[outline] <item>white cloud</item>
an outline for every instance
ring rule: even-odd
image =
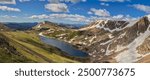
[[[62,3],[49,3],[51,4],[46,4],[45,7],[46,9],[52,12],[68,12],[69,10],[68,11],[68,6],[66,4]]]
[[[44,0],[38,0],[41,1],[46,1]]]
[[[86,2],[86,0],[59,0],[62,1],[74,3],[81,2]]]
[[[47,0],[51,3],[45,5],[45,8],[50,11],[53,12],[69,12],[68,7],[64,2],[78,3],[79,2],[86,2],[86,0]]]
[[[48,0],[52,3],[56,3],[63,2],[68,2],[75,3],[82,2],[86,2],[86,0]]]
[[[93,14],[97,16],[110,16],[110,13],[105,9],[99,9],[91,8],[89,12],[87,13],[89,14]]]
[[[127,21],[131,21],[136,20],[141,18],[139,17],[131,17],[130,15],[126,15],[123,20]]]
[[[124,15],[120,14],[112,17],[116,19],[120,19],[124,18]]]
[[[100,5],[105,6],[109,6],[109,4],[107,3],[100,3]]]
[[[5,11],[11,11],[20,12],[21,10],[17,8],[13,8],[6,6],[0,6],[0,10]]]
[[[88,13],[89,14],[93,14],[90,10]]]
[[[48,1],[52,3],[56,3],[65,2],[77,3],[78,2],[86,2],[88,0],[37,0],[40,1]],[[0,0],[0,3],[3,4],[15,4],[16,2],[16,0]],[[31,1],[33,0],[19,0],[17,1],[24,2]]]
[[[129,0],[100,0],[98,1],[107,2],[120,2],[131,1]]]
[[[93,21],[98,20],[102,20],[100,19],[105,20],[111,20],[124,21],[131,21],[139,19],[137,18],[132,17],[129,15],[124,15],[120,14],[118,15],[105,17],[98,17],[92,16],[90,19]]]
[[[16,4],[16,1],[14,0],[0,0],[0,4]]]
[[[130,6],[133,7],[139,10],[143,11],[147,13],[150,13],[150,6],[139,4],[135,4]]]
[[[27,2],[32,0],[18,0],[21,2]]]
[[[56,22],[63,21],[71,22],[69,21],[73,22],[84,23],[88,23],[89,25],[89,23],[94,21],[97,20],[110,20],[125,21],[129,21],[139,19],[137,18],[132,17],[129,15],[123,15],[121,14],[113,16],[105,16],[101,17],[97,16],[86,17],[82,15],[74,14],[51,14],[49,15],[44,14],[40,15],[34,15],[29,17],[30,19],[43,20],[48,20],[52,21],[55,20]]]
[[[133,18],[128,15],[124,16],[126,15],[119,14],[119,15],[112,16],[111,19],[114,20],[119,20],[128,21],[133,20],[131,19]]]
[[[5,18],[9,19],[13,18],[17,18],[17,16],[15,16],[3,15],[4,16],[0,16],[1,18]]]
[[[60,0],[47,0],[51,3],[60,3]]]
[[[72,21],[76,21],[79,22],[77,21],[86,22],[88,21],[85,16],[76,14],[51,14],[50,17],[60,19],[64,19]]]
[[[76,14],[51,14],[49,15],[44,14],[40,15],[34,15],[29,17],[29,18],[34,19],[52,19],[65,20],[77,22],[89,22],[89,21],[85,16]]]
[[[33,15],[30,17],[28,18],[37,19],[48,19],[50,17],[48,15],[44,14],[40,15]]]

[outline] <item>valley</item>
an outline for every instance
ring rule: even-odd
[[[79,62],[88,63],[137,63],[135,62],[142,63],[149,63],[150,61],[149,57],[150,57],[150,19],[149,15],[143,17],[138,20],[130,21],[131,22],[126,21],[108,20],[98,20],[78,29],[72,28],[68,28],[67,26],[47,21],[41,22],[37,24],[31,28],[27,30],[16,30],[9,28],[4,24],[0,23],[0,62],[29,62],[34,63],[32,62],[43,63],[81,63]]]

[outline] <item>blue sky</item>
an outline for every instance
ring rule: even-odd
[[[1,0],[0,3],[0,22],[39,22],[47,20],[49,21],[61,23],[69,23],[73,24],[78,23],[76,24],[83,23],[88,23],[94,20],[103,19],[122,20],[134,20],[145,15],[150,14],[150,0]]]

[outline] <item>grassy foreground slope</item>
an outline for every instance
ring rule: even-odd
[[[3,46],[1,47],[0,48],[0,62],[77,62],[77,61],[69,59],[69,58],[62,56],[60,55],[64,52],[62,52],[58,49],[51,46],[45,44],[41,42],[38,36],[35,32],[31,31],[26,31],[28,32],[19,31],[13,32],[9,31],[11,32],[0,32],[0,36],[5,39],[8,43],[9,45],[9,49],[11,45],[15,52],[8,52],[11,54],[9,55],[4,54],[8,51],[10,51],[10,48],[9,50],[5,50]],[[2,59],[5,58],[7,59]]]

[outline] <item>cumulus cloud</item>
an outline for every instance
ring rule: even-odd
[[[51,14],[49,15],[43,14],[41,15],[34,15],[29,17],[29,18],[34,19],[55,19],[62,20],[60,19],[65,20],[78,22],[89,22],[89,21],[85,16],[76,14]]]
[[[3,15],[4,16],[0,16],[1,18],[5,18],[9,19],[13,18],[17,18],[17,16],[15,16]]]
[[[46,9],[52,12],[68,12],[69,10],[68,11],[68,6],[66,4],[62,3],[49,3],[51,4],[46,4],[45,7]]]
[[[138,19],[130,16],[131,15],[126,15],[118,14],[120,15],[112,16],[112,19],[117,20],[130,21]]]
[[[44,14],[40,15],[33,15],[28,18],[35,19],[46,19],[50,18],[48,15]]]
[[[76,3],[81,2],[86,2],[86,0],[49,0],[49,2],[53,3],[66,2]]]
[[[68,6],[64,3],[67,2],[75,3],[82,2],[86,2],[86,0],[47,0],[51,3],[45,5],[45,8],[48,10],[52,12],[69,12]]]
[[[41,1],[46,1],[44,0],[38,0]]]
[[[89,14],[93,14],[97,16],[110,16],[110,13],[105,9],[99,9],[91,8],[89,12],[87,13]]]
[[[86,0],[60,0],[62,1],[74,3],[81,2],[86,2]]]
[[[51,14],[50,17],[60,19],[66,19],[67,20],[81,22],[79,21],[83,22],[87,22],[88,21],[85,16],[76,14]]]
[[[139,4],[135,4],[130,6],[133,7],[141,11],[143,11],[147,13],[150,13],[150,6]]]
[[[105,6],[109,6],[109,4],[107,3],[100,3],[100,5]]]
[[[112,17],[116,19],[120,19],[124,18],[124,15],[120,14]]]
[[[16,1],[14,0],[0,0],[0,4],[16,4]]]
[[[60,0],[47,0],[51,3],[60,3]]]
[[[6,6],[0,6],[0,10],[5,11],[9,11],[20,12],[21,10],[17,8],[13,8]]]
[[[105,17],[97,17],[93,16],[89,19],[92,21],[99,20],[103,19],[101,20],[111,20],[124,21],[131,21],[136,20],[140,17],[137,18],[129,16],[131,15],[125,15],[119,14],[117,15]]]
[[[18,0],[21,2],[27,2],[32,0]]]
[[[60,22],[60,20],[64,21],[68,21],[68,22],[72,21],[73,22],[84,23],[88,23],[89,24],[91,22],[98,20],[113,20],[124,21],[128,21],[137,20],[138,18],[131,17],[130,15],[123,15],[121,14],[113,16],[101,16],[103,17],[98,16],[84,17],[86,16],[75,14],[53,14],[45,15],[47,14],[43,14],[41,15],[33,15],[29,17],[30,19],[45,20],[59,20]]]
[[[100,0],[98,1],[107,2],[120,2],[131,1],[129,0]]]

